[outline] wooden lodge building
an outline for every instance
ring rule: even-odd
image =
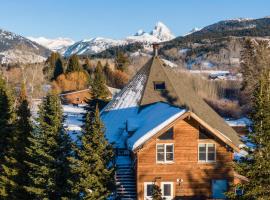
[[[117,187],[116,195],[120,199],[127,199],[150,200],[153,184],[157,184],[160,188],[163,196],[166,200],[177,199],[225,199],[224,192],[228,191],[230,182],[238,181],[240,175],[236,176],[231,165],[234,157],[234,152],[239,152],[240,139],[237,133],[211,108],[197,95],[186,78],[176,74],[172,69],[164,64],[157,54],[157,46],[154,47],[155,55],[140,70],[128,84],[113,99],[102,111],[101,116],[106,128],[106,137],[115,147],[117,151],[116,161],[117,167],[116,177]]]
[[[85,102],[89,99],[91,99],[91,88],[87,88],[87,89],[72,91],[66,92],[59,95],[63,104],[75,104],[75,105],[87,103]],[[119,89],[114,88],[107,86],[108,91],[109,95],[108,98],[110,99],[116,94],[119,92]]]

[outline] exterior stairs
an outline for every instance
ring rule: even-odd
[[[115,177],[116,181],[116,199],[119,200],[136,200],[136,183],[135,176],[132,164],[131,159],[129,155],[125,155],[123,156],[119,156],[117,157],[116,168],[116,173]]]

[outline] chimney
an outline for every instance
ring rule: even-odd
[[[158,54],[159,44],[157,43],[153,43],[152,46],[153,46],[153,50],[154,56],[158,56]]]

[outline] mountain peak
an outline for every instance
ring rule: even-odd
[[[163,23],[159,21],[158,21],[155,26],[154,29],[149,33],[152,35],[156,37],[160,40],[163,41],[167,41],[173,39],[175,37],[171,32],[169,28]]]

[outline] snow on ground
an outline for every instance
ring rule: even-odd
[[[251,124],[252,123],[251,120],[245,117],[237,119],[225,119],[225,120],[227,123],[228,124],[233,127],[236,126],[244,126],[249,127]]]
[[[86,111],[84,109],[85,105],[83,104],[81,104],[77,106],[75,106],[71,104],[67,105],[63,105],[63,111],[65,119],[64,123],[64,127],[65,129],[69,134],[72,140],[75,141],[77,140],[77,136],[81,133],[81,129],[83,116]]]

